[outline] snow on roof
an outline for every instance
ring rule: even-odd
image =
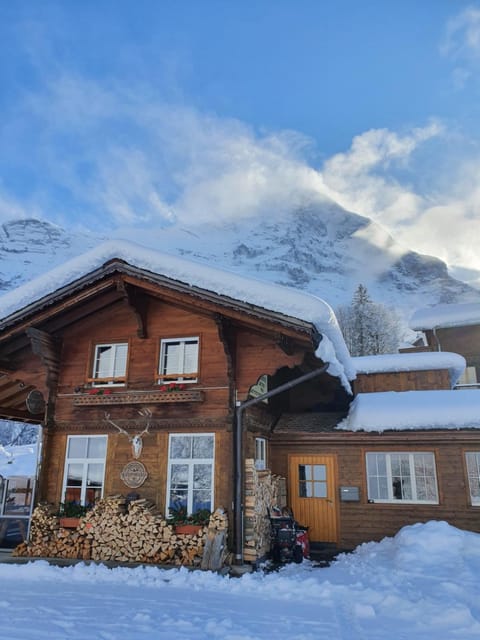
[[[4,446],[0,445],[0,475],[5,478],[23,476],[35,476],[37,463],[37,444],[28,444],[30,445],[8,446]]]
[[[101,266],[107,261],[118,258],[132,265],[206,290],[308,322],[312,323],[323,337],[315,355],[329,364],[328,373],[340,378],[345,388],[350,391],[349,380],[355,379],[355,371],[333,310],[324,300],[310,294],[278,285],[259,281],[197,262],[143,247],[135,243],[120,240],[106,242],[0,297],[0,319],[5,317],[69,284]]]
[[[480,390],[431,390],[427,391],[382,392],[358,394],[350,406],[349,414],[336,428],[349,431],[363,431],[382,432],[386,430],[407,430],[480,428]]]
[[[480,303],[466,303],[464,304],[443,304],[425,308],[418,309],[412,316],[409,322],[410,329],[417,331],[438,328],[444,328],[458,326],[463,326],[473,324],[480,324]]]
[[[374,373],[427,370],[448,369],[450,374],[450,378],[452,387],[456,384],[465,370],[466,364],[465,358],[459,354],[447,352],[418,352],[416,353],[384,354],[378,355],[356,357],[352,357],[352,361],[357,373]]]

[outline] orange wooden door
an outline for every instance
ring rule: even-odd
[[[332,542],[337,542],[338,535],[337,526],[337,513],[336,460],[335,456],[327,455],[292,455],[289,459],[289,501],[296,520],[301,524],[309,527],[309,537],[311,541]]]

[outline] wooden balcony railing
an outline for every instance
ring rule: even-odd
[[[89,392],[76,394],[73,398],[73,406],[108,405],[137,404],[174,403],[181,403],[202,402],[204,399],[204,393],[200,390],[182,390],[180,391],[162,391],[140,392],[131,391],[104,393],[99,392],[94,394]]]

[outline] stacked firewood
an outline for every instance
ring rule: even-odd
[[[174,526],[169,524],[153,503],[144,499],[128,501],[123,496],[113,496],[101,500],[81,519],[77,528],[72,531],[61,527],[59,519],[46,504],[36,508],[33,515],[29,542],[21,544],[15,551],[16,556],[80,558],[85,560],[165,564],[200,566],[209,526],[216,530],[222,527],[226,531],[228,525],[226,516],[221,509],[212,514],[209,525],[203,527],[195,534],[177,534]]]
[[[20,544],[12,554],[18,556],[76,558],[90,559],[90,544],[78,531],[61,528],[59,524],[59,519],[51,505],[41,504],[35,508],[32,517],[30,529],[29,542]]]
[[[272,474],[270,470],[256,470],[253,459],[246,459],[245,464],[245,535],[244,558],[246,562],[255,562],[263,557],[269,552],[271,540],[269,515],[273,507],[286,507],[286,485],[284,477]]]

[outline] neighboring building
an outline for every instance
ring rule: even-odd
[[[0,445],[0,549],[11,549],[15,547],[27,538],[32,510],[34,504],[37,468],[37,444],[30,445],[10,446],[4,447]]]
[[[0,323],[0,417],[42,423],[44,437],[38,501],[95,503],[100,496],[136,494],[166,511],[182,505],[190,512],[224,506],[230,518],[230,545],[237,560],[257,561],[268,550],[268,511],[274,500],[291,505],[298,521],[308,526],[311,541],[346,548],[394,533],[404,525],[438,518],[479,532],[480,434],[480,392],[461,394],[451,390],[465,365],[462,357],[448,352],[350,358],[331,308],[319,298],[239,276],[126,243],[109,243],[0,298],[4,317]]]
[[[315,539],[333,543],[343,548],[352,548],[363,542],[393,535],[404,525],[431,520],[445,520],[458,527],[480,532],[480,390],[463,393],[452,390],[465,365],[464,357],[449,353],[413,353],[351,358],[358,373],[354,385],[356,395],[346,414],[283,414],[277,423],[270,443],[272,470],[288,478],[290,503],[297,517],[311,526]],[[301,473],[309,475],[309,481],[302,481],[307,490],[302,491]],[[310,495],[323,496],[324,500],[311,500]]]
[[[439,351],[451,351],[462,355],[466,361],[466,369],[458,384],[459,388],[480,388],[480,303],[468,303],[466,304],[443,304],[417,310],[413,315],[409,324],[412,330],[424,332],[426,345],[430,350]]]

